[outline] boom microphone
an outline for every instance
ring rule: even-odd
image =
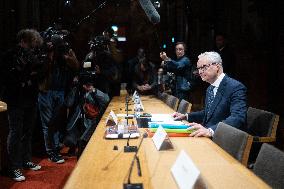
[[[142,8],[146,14],[151,23],[156,24],[158,24],[160,21],[160,16],[159,14],[153,5],[150,0],[139,0],[139,2]]]

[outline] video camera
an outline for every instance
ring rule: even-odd
[[[43,46],[44,51],[49,52],[53,50],[54,50],[59,54],[63,55],[69,52],[70,48],[69,39],[68,40],[69,35],[69,31],[65,30],[57,30],[53,27],[48,27],[45,31],[41,32],[41,34],[44,40],[44,48]],[[52,45],[49,44],[51,43]]]
[[[95,51],[102,51],[107,50],[107,46],[108,46],[110,41],[109,40],[107,37],[101,35],[99,36],[92,37],[88,44],[90,45],[90,50]]]

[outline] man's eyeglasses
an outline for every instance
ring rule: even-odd
[[[184,48],[177,48],[174,50],[179,51],[184,51]]]
[[[211,63],[204,65],[200,67],[196,67],[196,71],[199,72],[199,71],[204,72],[205,71],[212,65],[219,64],[215,62],[214,62],[212,63]]]

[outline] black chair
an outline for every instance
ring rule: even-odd
[[[191,111],[192,104],[187,101],[183,99],[182,99],[179,104],[177,111],[178,112],[183,114],[187,113]]]
[[[264,143],[261,148],[256,160],[253,170],[254,173],[261,178],[269,185],[273,188],[284,188],[284,152],[278,149],[271,145]]]
[[[165,104],[169,96],[170,95],[164,92],[160,94],[159,99],[162,100]]]
[[[177,110],[177,108],[179,100],[177,97],[170,95],[169,95],[166,101],[166,104],[170,107],[175,111]]]
[[[227,152],[244,165],[247,166],[248,159],[252,142],[252,137],[248,134],[247,133],[242,131],[222,122],[220,122],[217,127],[213,136],[213,141],[223,149]]]
[[[249,106],[247,113],[247,121],[248,133],[253,136],[253,141],[256,142],[262,142],[260,143],[269,142],[275,142],[276,140],[276,132],[278,125],[279,120],[279,116],[278,115],[271,112],[250,107]]]
[[[276,141],[276,133],[278,125],[279,120],[279,116],[277,114],[263,110],[254,108],[253,107],[249,107],[247,113],[247,120],[248,134],[252,135],[253,137],[253,142],[249,159],[250,164],[249,167],[252,168],[254,162],[257,156],[260,149],[262,143],[271,143]]]

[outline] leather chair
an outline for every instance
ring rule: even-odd
[[[279,120],[279,116],[277,114],[263,110],[251,107],[249,107],[247,113],[247,122],[248,134],[252,135],[253,137],[253,142],[251,151],[249,159],[249,168],[253,168],[253,164],[256,159],[257,155],[259,152],[262,143],[271,143],[276,141],[276,133],[278,125]]]
[[[279,120],[279,116],[278,115],[271,112],[250,107],[249,106],[247,113],[247,121],[248,133],[253,136],[253,141],[256,142],[263,142],[261,143],[268,142],[275,142],[276,140],[276,132],[278,125]]]
[[[160,94],[159,99],[162,100],[165,104],[169,96],[170,95],[164,92]]]
[[[170,107],[175,111],[177,110],[177,108],[179,100],[177,97],[170,95],[169,95],[166,101],[166,104]]]
[[[283,188],[284,186],[284,152],[278,149],[271,145],[264,143],[261,148],[256,160],[253,170],[254,173],[262,179],[269,185],[273,188]]]
[[[222,122],[220,122],[217,127],[213,136],[213,141],[228,153],[244,165],[247,166],[248,159],[252,142],[252,136],[251,136],[245,132],[235,128],[229,125]]]
[[[182,99],[179,104],[177,112],[184,114],[190,112],[191,110],[192,104],[187,101],[183,99]]]

